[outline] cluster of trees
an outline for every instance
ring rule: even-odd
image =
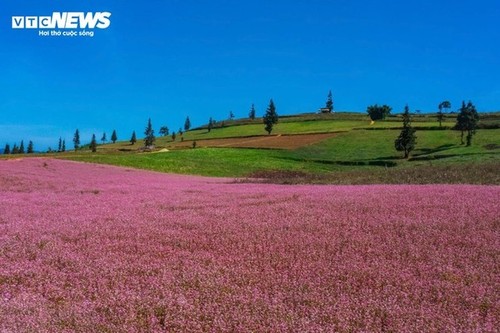
[[[73,143],[74,149],[75,151],[81,148],[81,144],[80,135],[79,129],[76,129],[76,130],[73,137]],[[92,133],[92,137],[89,145],[89,149],[93,152],[97,152],[97,142],[96,135]],[[65,145],[65,140],[61,141],[61,137],[59,140],[59,147],[58,151],[63,152],[66,150]],[[111,137],[111,140],[114,144],[118,139],[118,138],[116,130],[113,130]],[[104,131],[102,137],[101,135],[101,140],[104,145],[107,141],[107,137],[105,132]]]
[[[265,126],[265,130],[271,135],[274,125],[278,123],[279,118],[273,100],[271,99],[268,107],[262,119]],[[7,143],[4,149],[4,154],[16,154],[33,153],[33,144],[31,140],[25,153],[24,143],[22,140],[20,145],[14,144],[12,150]],[[155,140],[154,130],[151,123],[151,119],[148,119],[148,123],[144,133],[145,134],[144,141],[145,147],[153,147]],[[80,134],[77,128],[73,137],[73,144],[75,151],[81,148]],[[57,152],[66,152],[66,140],[60,136],[57,147]],[[92,137],[88,147],[92,152],[96,152],[97,148],[97,142],[96,135],[92,133]],[[333,105],[332,94],[330,90],[327,98],[326,107],[333,111]],[[160,135],[167,136],[171,133],[167,126],[162,126],[159,131]],[[209,133],[213,129],[216,122],[211,116],[208,122],[207,128]],[[252,104],[249,114],[249,118],[253,120],[256,118],[256,112],[255,105]],[[189,116],[185,119],[184,130],[187,131],[191,129],[191,122]],[[134,130],[129,141],[133,146],[137,141],[136,132]],[[114,143],[119,139],[115,130],[112,131],[111,140]],[[108,142],[106,132],[103,132],[100,141],[104,144]],[[236,117],[231,110],[229,113],[229,119],[232,120]],[[183,140],[183,133],[182,128],[179,128],[178,134]],[[176,140],[177,134],[172,132],[171,137],[174,142]],[[47,152],[54,152],[50,147]],[[193,141],[193,148],[197,146]],[[224,126],[224,122],[222,122],[222,127]]]
[[[279,118],[273,100],[271,99],[268,107],[262,119],[265,126],[265,130],[270,134],[271,134],[274,125],[278,123]],[[249,119],[254,120],[256,119],[256,112],[255,105],[252,103],[248,116]],[[217,122],[210,116],[207,125],[207,132],[211,132]],[[235,116],[231,110],[229,114],[229,120],[233,120]],[[222,121],[220,126],[224,128],[224,121]]]
[[[384,105],[380,106],[376,104],[367,107],[367,112],[372,121],[381,120],[385,119],[388,115],[389,116],[392,109],[390,106],[384,104]]]
[[[477,110],[470,100],[467,104],[463,101],[456,118],[456,122],[453,129],[461,132],[461,144],[471,145],[473,137],[476,133],[479,117]],[[394,144],[397,151],[402,151],[404,154],[404,158],[408,158],[411,151],[414,150],[416,143],[416,131],[411,125],[411,116],[409,107],[406,105],[402,116],[403,126],[401,133],[396,139]],[[380,106],[376,104],[367,107],[367,112],[372,121],[384,119],[389,115],[392,109],[389,105],[384,105]],[[450,109],[452,104],[448,101],[444,101],[438,105],[439,112],[436,114],[441,128],[444,117],[443,109]],[[466,140],[464,143],[464,136],[466,133]]]
[[[276,107],[273,100],[271,99],[264,115],[262,119],[265,126],[264,128],[269,135],[275,126],[278,123],[279,117],[276,111]],[[145,134],[144,141],[145,147],[153,147],[155,140],[154,131],[151,123],[151,119],[148,119],[148,124],[144,133]],[[181,127],[176,134],[175,130],[170,134],[169,126],[161,126],[158,133],[163,137],[171,135],[172,140],[175,141],[178,135],[183,141],[183,131]],[[331,112],[333,109],[333,99],[331,90],[327,97],[326,106]],[[207,128],[208,132],[211,132],[217,122],[211,117],[208,120]],[[255,106],[253,103],[250,108],[249,119],[256,120],[256,111]],[[74,142],[75,150],[79,148],[80,143],[78,129],[72,142]],[[184,127],[184,131],[189,131],[191,128],[191,122],[189,116],[185,118]],[[137,137],[135,131],[133,131],[131,138],[129,141],[133,146],[137,141]],[[95,135],[94,134],[90,145],[90,149],[95,150],[97,145],[94,139]],[[114,144],[117,139],[116,131],[113,132],[111,139]],[[233,120],[235,116],[231,110],[229,113],[229,120]],[[104,132],[101,140],[104,144],[106,141],[106,135]],[[224,122],[222,122],[220,126],[224,127]],[[192,147],[196,147],[195,143]]]
[[[472,143],[472,137],[476,134],[477,124],[479,120],[479,116],[477,110],[470,100],[468,103],[462,102],[462,106],[457,116],[457,121],[454,129],[461,131],[461,144],[464,144],[464,133],[467,133],[466,140],[466,146],[470,146]]]
[[[66,146],[65,139],[62,139],[60,136],[58,144],[58,148],[57,152],[65,152],[66,150]]]
[[[269,134],[273,131],[273,127],[278,121],[278,115],[273,100],[271,99],[267,110],[263,118],[263,121],[265,125],[265,129]],[[152,148],[156,139],[151,121],[151,119],[148,119],[148,123],[144,132],[144,145],[148,148]],[[181,127],[177,132],[173,131],[171,132],[168,126],[160,126],[159,133],[162,137],[171,136],[172,141],[175,141],[179,136],[183,140],[183,130]],[[207,128],[208,132],[211,132],[217,122],[211,117],[209,117]],[[189,131],[192,125],[189,116],[185,118],[184,127],[184,131]],[[249,115],[249,119],[256,119],[256,114],[255,105],[252,104]],[[135,131],[134,131],[129,141],[133,146],[137,141],[137,137]],[[234,114],[231,110],[229,114],[229,119],[234,119]],[[196,148],[196,143],[193,143],[193,148]],[[221,126],[224,127],[224,122],[221,122]]]
[[[24,140],[21,140],[19,147],[15,142],[11,149],[9,144],[7,143],[4,148],[3,153],[4,154],[8,155],[9,154],[33,154],[34,152],[34,145],[32,141],[29,141],[28,145],[25,149]]]
[[[115,143],[118,139],[117,135],[116,130],[113,130],[112,134],[110,140],[111,138],[112,143]],[[103,132],[102,136],[100,141],[104,144],[108,141],[107,138],[107,136],[105,132]]]
[[[455,130],[461,131],[461,144],[471,145],[473,136],[475,135],[479,118],[477,110],[470,100],[467,104],[463,102],[456,119]],[[416,143],[416,131],[411,124],[411,114],[407,104],[402,115],[403,127],[401,132],[394,142],[395,149],[404,153],[404,157],[408,158],[412,150],[414,150]],[[279,117],[273,99],[271,99],[265,113],[262,118],[265,130],[268,134],[272,133],[274,126],[279,122]],[[382,120],[391,114],[392,108],[387,105],[380,105],[377,104],[368,106],[366,112],[373,121]],[[144,132],[144,147],[153,149],[156,138],[150,117]],[[24,143],[22,140],[19,146],[15,145],[12,149],[7,143],[4,149],[4,154],[16,154],[33,153],[33,142],[29,141],[28,147],[25,153]],[[439,111],[436,116],[441,128],[445,116],[444,110],[448,110],[452,107],[450,101],[443,101],[438,106]],[[159,135],[166,136],[170,135],[174,142],[179,135],[183,141],[183,131],[180,127],[177,133],[173,130],[171,134],[168,126],[162,126],[159,131]],[[75,151],[79,149],[81,144],[79,131],[77,128],[73,137],[73,144]],[[97,148],[97,142],[96,135],[92,133],[92,137],[88,147],[92,152],[96,152]],[[325,108],[333,112],[333,99],[331,91],[329,91]],[[66,152],[66,141],[60,137],[59,139],[57,152]],[[248,115],[251,120],[256,119],[256,112],[255,105],[252,104]],[[211,116],[208,121],[207,129],[209,133],[214,127],[216,122]],[[191,128],[191,122],[189,116],[185,119],[184,126],[184,130],[188,132]],[[136,132],[134,130],[129,141],[132,146],[137,142]],[[114,143],[118,140],[117,131],[113,130],[110,140]],[[107,136],[104,131],[101,138],[103,144],[107,142]],[[234,119],[234,114],[230,110],[229,119]],[[197,143],[193,140],[193,149]]]

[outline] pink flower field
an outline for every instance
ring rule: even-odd
[[[500,187],[459,185],[410,186],[405,185],[337,186],[246,184],[224,179],[172,175],[51,159],[26,158],[18,160],[0,160],[0,332],[440,332],[497,332],[500,325]]]

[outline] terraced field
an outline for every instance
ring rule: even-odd
[[[313,134],[296,134],[255,136],[214,139],[194,140],[184,140],[180,142],[170,143],[167,147],[175,149],[176,148],[190,148],[193,146],[193,142],[196,141],[196,147],[200,148],[203,147],[213,147],[242,148],[271,149],[294,149],[315,144],[327,139],[334,137],[335,133],[317,133]]]

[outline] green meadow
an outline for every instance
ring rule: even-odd
[[[292,150],[247,148],[177,148],[170,136],[156,138],[156,152],[141,152],[142,140],[133,145],[126,141],[98,146],[98,153],[92,153],[86,149],[55,155],[59,157],[80,161],[108,164],[173,173],[201,175],[287,183],[332,183],[347,184],[370,183],[464,183],[499,184],[498,166],[500,161],[500,134],[498,114],[483,114],[478,131],[474,137],[472,146],[466,147],[460,144],[460,132],[452,130],[455,115],[449,115],[441,130],[434,116],[428,115],[414,116],[412,124],[417,130],[417,144],[409,159],[402,159],[402,153],[394,150],[394,140],[398,136],[402,121],[397,115],[372,124],[366,116],[358,114],[343,114],[321,115],[310,114],[281,118],[271,134],[336,133],[332,137],[317,143]],[[260,120],[244,119],[233,121],[218,122],[210,132],[204,127],[183,133],[183,141],[204,140],[253,136],[265,136],[264,127]],[[295,139],[290,135],[289,140]]]

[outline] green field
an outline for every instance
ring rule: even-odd
[[[450,129],[454,124],[454,117],[449,117],[443,125],[444,129],[439,129],[434,116],[414,116],[413,126],[417,128],[417,145],[409,160],[402,159],[402,154],[394,149],[394,140],[398,135],[401,122],[397,115],[371,125],[369,119],[363,115],[350,114],[310,115],[282,118],[272,134],[290,134],[335,132],[336,136],[315,144],[292,150],[269,149],[217,148],[175,149],[170,137],[157,138],[156,145],[158,149],[169,147],[168,153],[159,151],[142,153],[137,150],[141,145],[141,140],[133,147],[127,141],[99,146],[97,154],[86,150],[57,154],[58,157],[82,161],[117,165],[165,172],[223,177],[256,177],[284,183],[310,182],[319,183],[465,183],[500,184],[498,168],[500,161],[500,129],[496,128],[500,118],[496,114],[482,115],[481,126],[489,129],[479,129],[470,148],[460,144],[460,133]],[[224,127],[216,127],[209,133],[204,127],[189,131],[183,134],[184,141],[247,136],[266,135],[260,121],[239,120],[224,122]]]
[[[363,114],[349,113],[327,115],[312,114],[282,117],[273,130],[272,134],[295,134],[345,132],[353,130],[361,130],[365,129],[370,130],[396,129],[401,127],[401,118],[398,116],[392,116],[383,121],[378,121],[372,124],[368,116]],[[232,138],[252,136],[264,136],[268,134],[264,129],[261,118],[253,120],[247,119],[243,119],[231,121],[218,122],[212,131],[208,131],[205,126],[188,131],[183,134],[184,140],[188,141],[195,140],[205,140],[223,138]],[[424,129],[434,129],[438,128],[439,124],[434,117],[428,116],[421,116],[415,119],[414,126]],[[132,148],[128,142],[118,142],[115,144],[108,144],[100,148],[115,150],[119,149],[128,150]],[[156,146],[160,148],[168,146],[172,141],[171,136],[163,137],[156,137]],[[443,128],[451,129],[455,123],[455,116],[446,119],[442,124]],[[497,123],[497,120],[487,118],[486,123]],[[179,142],[179,137],[175,140]]]

